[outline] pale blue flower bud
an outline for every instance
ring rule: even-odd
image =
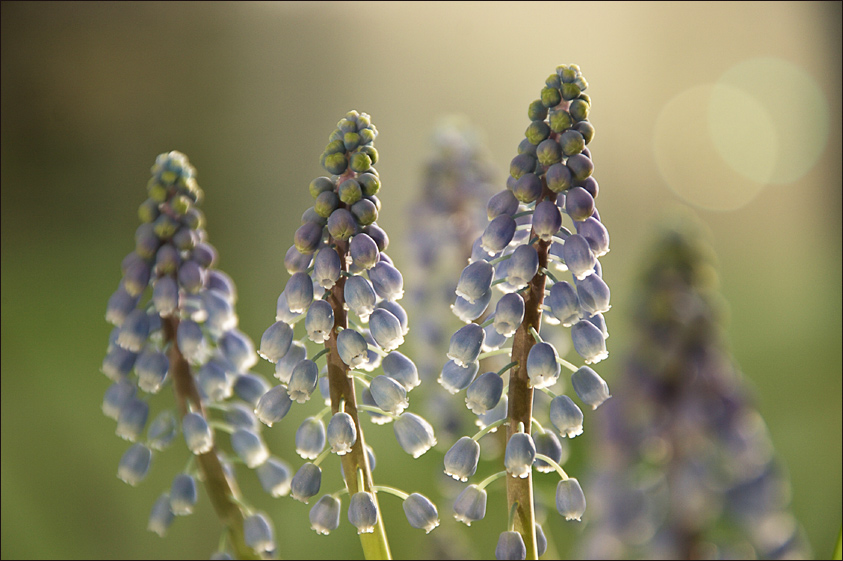
[[[505,189],[490,198],[486,208],[487,212],[488,220],[492,221],[500,215],[507,215],[512,216],[518,211],[519,203],[510,190]]]
[[[326,439],[326,430],[322,420],[314,417],[307,417],[301,424],[297,430],[295,438],[296,447],[296,451],[302,458],[310,460],[315,460],[325,447]]]
[[[151,448],[157,450],[163,450],[170,444],[177,434],[177,422],[173,413],[169,410],[165,410],[158,414],[149,427],[147,434],[147,445]]]
[[[182,263],[179,269],[177,277],[179,286],[189,294],[195,294],[199,292],[204,285],[206,270],[195,261],[189,260]]]
[[[253,407],[257,406],[259,400],[264,394],[270,390],[270,386],[263,377],[252,373],[238,375],[234,382],[233,387],[234,392],[239,398],[248,403]]]
[[[139,297],[147,287],[151,276],[151,267],[145,260],[134,254],[136,257],[124,266],[123,271],[124,276],[121,284],[128,295],[135,297]]]
[[[501,399],[493,409],[487,411],[483,414],[477,416],[475,423],[481,430],[494,423],[507,417],[508,413],[508,398],[506,395],[502,395]],[[497,428],[491,430],[491,432],[496,432]]]
[[[200,368],[197,374],[198,385],[210,401],[217,402],[223,401],[232,395],[234,379],[226,373],[225,361],[218,359],[209,360],[209,361]]]
[[[572,327],[571,331],[571,335],[575,350],[584,360],[586,364],[591,364],[599,362],[608,356],[608,352],[606,349],[605,340],[600,330],[593,323],[584,320],[579,322]]]
[[[582,221],[592,216],[594,209],[594,200],[590,193],[581,187],[572,187],[566,191],[566,211],[573,221]]]
[[[536,533],[536,543],[537,555],[539,558],[543,556],[547,549],[547,540],[542,528],[540,524],[536,523],[535,525]]]
[[[131,399],[135,398],[136,392],[136,386],[125,378],[120,378],[111,385],[106,391],[103,399],[102,410],[107,417],[118,420],[122,409]]]
[[[286,389],[283,385],[277,385],[264,394],[259,400],[255,409],[255,413],[259,420],[268,426],[272,427],[272,424],[279,421],[288,413],[292,403]]]
[[[494,323],[484,328],[486,334],[481,350],[483,352],[487,352],[499,349],[506,341],[507,337],[499,333],[495,328]]]
[[[541,342],[534,345],[529,352],[526,366],[531,386],[537,389],[551,387],[556,383],[560,373],[560,366],[557,360],[557,356],[554,346],[545,342]]]
[[[476,484],[471,484],[462,491],[455,501],[454,506],[454,516],[456,520],[464,523],[469,527],[473,521],[482,520],[485,516],[486,511],[487,495],[486,489],[480,489]]]
[[[357,439],[357,430],[353,419],[348,413],[340,411],[334,414],[329,422],[326,433],[328,443],[330,444],[333,452],[341,456],[350,452]]]
[[[223,334],[218,343],[220,349],[224,356],[236,371],[246,371],[257,363],[258,358],[253,343],[249,337],[237,329],[233,329]]]
[[[455,291],[457,295],[472,304],[477,300],[481,299],[490,289],[494,271],[492,266],[487,261],[475,261],[464,268],[461,274]]]
[[[590,248],[588,241],[582,236],[578,234],[573,234],[566,239],[563,248],[563,252],[564,260],[569,270],[580,280],[593,273],[596,262],[596,258]]]
[[[352,368],[365,363],[368,359],[368,347],[366,342],[362,335],[353,329],[345,329],[338,334],[337,339],[337,345],[339,354],[342,361],[347,365]]]
[[[386,424],[392,422],[392,417],[384,414],[371,411],[367,411],[370,417],[371,422],[380,425]],[[365,405],[373,407],[378,407],[369,389],[364,387],[361,392],[360,398],[362,403]]]
[[[478,362],[470,363],[466,366],[459,366],[453,360],[449,360],[444,366],[438,380],[439,384],[443,386],[452,395],[470,386],[480,366]]]
[[[368,321],[369,316],[375,308],[376,300],[376,296],[375,291],[371,283],[363,277],[355,275],[347,278],[344,287],[344,293],[345,305],[359,317],[363,321]]]
[[[201,303],[205,317],[205,323],[204,327],[215,337],[219,337],[223,333],[236,327],[239,321],[232,304],[225,296],[216,291],[203,291],[200,295]],[[200,316],[194,316],[193,319],[201,320]]]
[[[573,438],[583,433],[583,414],[579,407],[567,396],[561,395],[556,397],[551,401],[549,415],[551,422],[561,436],[566,436],[569,438]]]
[[[178,347],[182,355],[191,363],[196,363],[203,362],[206,352],[206,345],[203,333],[201,328],[195,321],[185,319],[180,321],[177,331],[177,341]]]
[[[457,297],[456,301],[451,307],[454,314],[461,320],[467,323],[472,322],[483,314],[491,301],[492,291],[490,290],[476,300],[473,304],[461,297]]]
[[[304,312],[313,300],[314,295],[313,290],[313,283],[309,275],[303,271],[292,275],[286,286],[284,291],[289,309],[293,313],[299,314]]]
[[[309,339],[317,344],[321,344],[328,340],[335,321],[333,309],[331,305],[325,300],[318,300],[312,303],[308,310],[305,322],[305,327]]]
[[[371,382],[369,388],[371,394],[378,407],[384,411],[395,415],[399,415],[405,410],[409,403],[405,388],[398,382],[389,376],[381,375],[374,378]]]
[[[357,223],[351,212],[343,208],[338,208],[332,212],[327,221],[327,230],[334,239],[342,241],[346,240],[357,233],[358,228]]]
[[[167,357],[164,353],[149,348],[145,348],[137,357],[134,366],[136,372],[138,376],[138,387],[142,390],[149,393],[157,393],[162,386],[167,376],[169,368],[169,361]]]
[[[445,473],[455,479],[464,482],[474,475],[477,468],[480,452],[480,444],[468,436],[463,436],[449,449],[444,458]]]
[[[132,442],[136,441],[140,436],[145,428],[149,412],[149,407],[147,403],[140,399],[133,397],[126,402],[120,411],[117,424],[116,431],[117,436]]]
[[[161,317],[168,317],[173,315],[178,308],[178,300],[179,298],[177,282],[170,276],[156,278],[153,287],[152,301],[155,309]]]
[[[406,311],[398,302],[383,300],[377,304],[376,308],[382,308],[393,314],[399,321],[402,330],[402,334],[406,336],[409,331],[408,315]]]
[[[318,366],[312,360],[304,359],[299,362],[293,369],[288,386],[287,392],[290,398],[298,403],[305,403],[310,397],[315,390],[317,385],[319,374]]]
[[[157,534],[161,537],[165,536],[174,519],[174,514],[171,509],[170,504],[170,497],[165,493],[160,496],[153,505],[147,525],[147,529]]]
[[[490,255],[495,255],[499,253],[511,242],[516,230],[516,222],[509,214],[502,214],[493,219],[487,226],[481,237],[481,247]]]
[[[206,280],[206,289],[215,291],[232,304],[236,303],[237,297],[236,287],[232,279],[224,272],[215,269],[208,272]]]
[[[125,289],[122,282],[117,290],[113,293],[108,302],[105,318],[108,322],[118,327],[122,325],[125,319],[136,307],[139,297],[130,295]]]
[[[322,239],[323,233],[323,225],[317,222],[305,221],[296,231],[294,237],[294,246],[301,254],[311,254],[318,249]]]
[[[242,403],[234,402],[227,405],[224,414],[225,422],[235,429],[240,428],[248,429],[256,432],[260,430],[262,426],[254,414],[254,404],[250,407]]]
[[[271,363],[275,363],[282,358],[288,351],[292,343],[293,335],[293,331],[289,324],[282,321],[277,321],[272,325],[266,329],[261,338],[260,349],[257,351],[260,356]]]
[[[147,474],[151,463],[151,450],[141,443],[137,443],[127,450],[121,458],[118,468],[118,477],[122,480],[130,485],[135,486],[143,480]]]
[[[413,361],[398,351],[393,351],[382,359],[382,367],[385,374],[399,383],[408,392],[420,384],[419,374],[416,366]]]
[[[283,321],[289,324],[293,323],[296,318],[302,314],[298,313],[293,313],[289,308],[286,292],[282,292],[277,299],[276,314],[276,321]]]
[[[504,462],[507,472],[514,477],[527,478],[531,471],[533,462],[535,461],[536,448],[531,435],[523,432],[519,432],[513,434],[507,443]]]
[[[476,362],[479,356],[482,344],[486,334],[478,324],[470,323],[459,329],[451,338],[447,357],[452,360],[457,366],[466,367],[470,364]]]
[[[541,195],[542,189],[542,183],[538,176],[534,173],[526,173],[516,180],[512,186],[512,192],[519,201],[523,203],[530,203],[534,201]]]
[[[609,334],[604,316],[600,313],[590,315],[584,318],[596,326],[601,332],[604,338],[608,340]]]
[[[149,318],[145,310],[137,308],[131,311],[124,320],[120,328],[117,339],[117,344],[124,349],[137,353],[142,349],[149,333]]]
[[[547,430],[544,432],[539,432],[532,434],[537,453],[547,456],[561,466],[563,452],[561,443],[557,437],[553,432]],[[546,473],[552,472],[556,469],[543,460],[537,459],[535,463],[536,469],[541,472]]]
[[[321,468],[309,462],[302,465],[298,470],[294,476],[291,483],[291,495],[294,499],[307,504],[309,499],[317,494],[321,486],[321,477],[322,473]]]
[[[592,274],[577,282],[577,291],[580,305],[582,310],[589,315],[606,312],[611,308],[610,301],[610,289],[600,276],[596,274]]]
[[[285,384],[289,383],[294,367],[302,360],[306,358],[307,352],[303,343],[297,341],[293,341],[288,351],[281,359],[276,362],[275,377]]]
[[[381,260],[368,271],[368,276],[377,295],[384,299],[389,301],[400,300],[403,296],[403,278],[399,270],[385,261]]]
[[[522,322],[524,316],[525,306],[524,301],[521,295],[517,293],[509,293],[501,297],[496,306],[493,325],[495,330],[504,337],[509,337],[513,335]]]
[[[551,241],[553,236],[559,231],[562,225],[562,218],[560,210],[554,201],[545,200],[537,204],[534,210],[532,222],[534,234],[542,241]]]
[[[244,540],[247,546],[259,553],[274,551],[276,546],[274,536],[274,532],[270,522],[264,514],[257,513],[247,517],[244,521]]]
[[[494,372],[486,372],[474,380],[467,389],[465,401],[468,408],[475,414],[480,415],[493,408],[497,405],[501,397],[504,383],[500,375]]]
[[[575,520],[580,521],[586,509],[586,501],[581,487],[577,479],[573,478],[560,481],[557,486],[556,497],[556,505],[558,512],[568,520]]]
[[[288,273],[292,275],[297,272],[303,272],[307,270],[313,258],[312,253],[307,254],[303,254],[298,251],[294,245],[290,247],[286,253],[284,261],[285,267]]]
[[[285,496],[290,493],[292,476],[292,472],[286,463],[276,458],[270,457],[266,462],[258,466],[255,470],[262,485],[263,489],[273,497],[278,497]]]
[[[237,455],[245,464],[248,468],[252,469],[264,463],[269,458],[269,453],[260,435],[252,430],[240,428],[235,431],[231,436],[231,442],[232,448]]]
[[[331,289],[339,278],[341,273],[341,260],[336,251],[331,247],[324,247],[319,251],[314,259],[312,275],[314,280],[323,288],[327,290]]]
[[[348,519],[357,529],[359,534],[372,533],[377,522],[378,514],[378,510],[373,495],[367,491],[358,492],[351,496],[348,509]]]
[[[516,531],[505,531],[500,534],[495,553],[496,560],[522,560],[526,559],[526,546],[520,533]]]
[[[395,436],[403,450],[415,458],[419,457],[436,444],[436,440],[432,426],[424,419],[416,414],[405,412],[394,421],[393,425]]]
[[[418,493],[412,493],[402,503],[405,514],[411,526],[418,529],[423,529],[428,534],[439,525],[438,512],[435,505],[426,497]]]
[[[601,405],[604,401],[610,397],[608,385],[594,370],[587,366],[583,366],[573,373],[571,379],[573,388],[581,400],[595,409]]]
[[[520,245],[515,250],[509,260],[507,271],[507,281],[518,290],[530,283],[538,270],[538,255],[535,249],[532,245]]]
[[[171,486],[170,495],[170,508],[173,514],[180,516],[191,514],[198,499],[196,483],[193,477],[186,473],[180,473],[174,479]]]
[[[354,236],[349,244],[349,251],[353,264],[363,270],[371,269],[379,260],[379,251],[376,243],[368,234],[361,233]]]
[[[314,504],[309,513],[309,519],[313,530],[322,535],[329,535],[331,531],[335,530],[339,527],[341,505],[340,500],[330,495],[324,495]]]
[[[593,216],[579,222],[575,222],[577,233],[582,236],[587,240],[592,251],[597,258],[609,252],[609,235],[605,226]]]
[[[579,320],[580,316],[579,299],[575,290],[570,284],[565,281],[561,281],[553,285],[545,302],[550,308],[551,313],[560,321],[563,326],[568,327],[572,326]]]
[[[185,415],[182,421],[182,431],[188,447],[192,453],[198,455],[207,453],[213,448],[214,442],[213,433],[204,417],[198,413],[190,412]]]

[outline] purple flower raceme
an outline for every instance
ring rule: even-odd
[[[296,432],[296,452],[309,462],[302,465],[287,485],[293,498],[306,503],[320,492],[323,460],[336,456],[350,496],[347,519],[363,534],[374,534],[363,543],[384,540],[383,521],[371,475],[375,458],[365,447],[359,413],[365,409],[376,423],[394,420],[395,436],[408,454],[418,457],[436,443],[431,425],[421,417],[404,411],[409,405],[408,393],[419,384],[419,372],[412,360],[398,351],[410,329],[406,312],[399,302],[404,294],[404,277],[386,253],[390,239],[378,225],[380,178],[375,166],[379,156],[373,144],[378,133],[368,114],[351,111],[338,123],[320,160],[328,175],[315,178],[308,187],[315,204],[305,211],[285,260],[290,277],[277,301],[276,321],[264,334],[259,355],[275,364],[275,374],[281,383],[262,394],[254,410],[258,419],[268,425],[283,420],[293,402],[308,403],[317,386],[328,407],[303,421]],[[327,534],[338,527],[341,506],[336,494],[323,496],[310,510],[310,524],[318,533]],[[428,530],[435,527],[426,504],[413,500],[410,511],[419,527]]]
[[[586,364],[596,364],[608,356],[605,340],[608,336],[604,315],[610,308],[610,292],[597,259],[609,251],[609,237],[595,206],[598,189],[589,147],[595,130],[588,120],[592,100],[584,92],[588,85],[577,65],[561,65],[547,79],[539,97],[526,110],[530,123],[510,165],[506,189],[491,197],[486,207],[488,220],[457,283],[453,312],[467,324],[452,335],[439,381],[451,394],[466,390],[465,403],[477,416],[482,430],[472,438],[462,436],[445,456],[445,473],[466,482],[476,471],[481,437],[501,424],[507,424],[507,442],[504,462],[508,502],[514,513],[509,530],[501,535],[496,554],[500,558],[533,558],[542,549],[530,499],[533,468],[540,472],[558,471],[561,481],[557,498],[558,511],[570,521],[582,518],[586,502],[577,481],[566,474],[560,465],[568,456],[561,442],[582,433],[583,413],[570,397],[561,394],[559,380],[562,366],[573,373],[572,386],[577,398],[594,410],[610,397],[607,383],[588,365],[580,368],[563,358],[552,343],[540,337],[542,317],[546,311],[547,323],[571,329],[572,348]],[[456,518],[467,523],[481,518],[485,510],[485,487],[494,477],[468,486],[455,503]],[[487,372],[475,379],[479,361],[503,353],[509,354],[509,363],[498,372]],[[547,429],[533,416],[535,390],[548,393],[552,399],[545,416]],[[556,277],[566,272],[568,280]]]
[[[252,413],[258,398],[270,387],[260,375],[248,371],[258,359],[252,340],[237,328],[236,289],[229,276],[216,268],[220,257],[209,242],[200,205],[203,193],[195,179],[195,170],[181,152],[170,152],[157,157],[148,186],[148,198],[139,208],[140,227],[136,230],[134,250],[122,261],[123,278],[107,305],[106,320],[116,326],[101,370],[113,381],[103,400],[103,413],[117,421],[117,435],[134,443],[119,462],[118,477],[135,486],[151,469],[155,453],[169,446],[181,431],[186,447],[185,456],[193,455],[191,471],[179,474],[154,504],[149,520],[149,529],[163,537],[175,516],[191,514],[197,501],[197,481],[203,481],[216,506],[225,504],[228,513],[225,523],[234,539],[229,543],[238,557],[255,555],[246,545],[253,534],[248,512],[234,484],[234,472],[226,473],[225,459],[217,449],[217,429],[231,432],[231,446],[247,467],[263,471],[269,456]],[[289,325],[279,322],[266,331],[261,341],[260,353],[272,362],[287,354],[293,337]],[[284,262],[295,273],[309,266],[310,257],[293,249]],[[177,401],[149,400],[149,396],[173,385]],[[271,412],[275,421],[283,415],[284,404],[277,401]],[[307,300],[307,286],[296,292],[296,306]],[[268,492],[278,492],[277,476]],[[266,547],[266,541],[255,539],[255,547]]]
[[[722,300],[716,289],[715,257],[696,220],[689,212],[666,226],[646,253],[649,261],[642,272],[633,314],[636,338],[624,360],[616,396],[603,403],[608,392],[602,379],[586,365],[572,375],[572,386],[583,402],[600,409],[596,457],[612,458],[612,462],[594,462],[587,487],[594,510],[577,556],[590,559],[687,558],[705,549],[730,558],[785,559],[812,557],[800,527],[790,511],[787,474],[778,465],[768,429],[753,403],[745,379],[732,360],[722,338]],[[562,507],[571,508],[573,494],[562,489]],[[771,533],[759,532],[759,528],[776,528]]]

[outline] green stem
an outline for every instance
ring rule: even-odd
[[[527,358],[532,347],[536,344],[541,324],[541,317],[547,276],[539,272],[548,266],[548,241],[534,240],[536,232],[530,231],[530,239],[538,255],[538,271],[529,284],[522,293],[525,305],[524,317],[514,336],[510,361],[518,363],[518,368],[510,371],[509,387],[507,443],[518,430],[523,425],[525,432],[529,433],[532,425],[533,391],[526,368]],[[521,534],[526,548],[526,559],[538,559],[536,535],[532,474],[532,469],[526,478],[506,478],[508,507],[514,509],[513,528]],[[549,190],[543,177],[543,190],[539,200],[552,199],[556,196]]]
[[[366,451],[362,425],[359,420],[357,399],[352,378],[348,376],[349,368],[341,360],[337,345],[337,333],[348,326],[348,316],[344,306],[344,287],[347,276],[341,276],[333,287],[327,300],[332,306],[335,322],[329,338],[325,343],[325,348],[330,350],[327,356],[328,373],[332,412],[338,412],[340,403],[344,403],[344,409],[353,419],[357,432],[357,439],[350,452],[341,457],[346,488],[351,497],[359,488],[372,493],[377,508],[378,516],[373,532],[359,535],[365,559],[392,559],[385,531],[382,515],[382,510],[378,504],[377,496],[374,492],[374,485]],[[343,271],[347,272],[347,242],[336,240],[336,250],[339,256]]]
[[[562,479],[563,480],[569,479],[569,477],[565,471],[552,459],[545,455],[540,453],[536,453],[535,457],[547,463],[557,471]]]
[[[235,557],[245,559],[261,559],[259,555],[245,543],[244,525],[245,517],[244,512],[233,498],[240,498],[240,492],[235,480],[227,477],[218,456],[216,445],[209,452],[196,456],[196,462],[210,500],[218,516],[227,529],[228,538]],[[176,337],[179,321],[177,317],[164,318],[163,326],[166,340],[170,343],[169,358],[169,371],[173,381],[173,386],[182,419],[191,409],[205,415],[203,404],[188,363],[180,351]]]
[[[504,355],[509,354],[512,349],[510,348],[504,348],[482,353],[478,356],[478,361],[495,356]]]
[[[378,492],[385,492],[393,495],[405,501],[410,495],[398,489],[389,486],[377,485],[376,484],[375,489]]]
[[[835,560],[839,560],[843,559],[843,527],[838,536],[837,544],[831,559]]]

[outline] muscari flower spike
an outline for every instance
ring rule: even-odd
[[[787,475],[776,459],[768,430],[754,405],[745,380],[726,349],[721,328],[724,304],[717,290],[716,259],[696,218],[688,212],[665,226],[647,252],[649,262],[642,270],[634,314],[636,338],[624,360],[617,396],[601,405],[598,457],[611,457],[613,462],[593,465],[589,499],[595,506],[579,555],[585,558],[642,558],[656,556],[685,559],[706,550],[725,558],[787,559],[812,557],[799,525],[790,511]],[[601,380],[584,368],[571,381],[583,401],[599,405],[606,393]],[[647,480],[630,474],[640,474],[646,468]],[[641,412],[658,411],[658,418]],[[768,533],[760,528],[776,528]]]
[[[135,248],[121,263],[123,277],[106,308],[106,321],[116,326],[101,370],[113,381],[103,400],[103,413],[117,421],[117,435],[137,443],[122,457],[117,475],[134,486],[141,481],[151,467],[153,452],[165,449],[181,431],[189,452],[195,455],[195,472],[177,474],[170,489],[159,497],[150,515],[149,529],[164,536],[175,515],[190,514],[197,497],[196,480],[206,481],[206,489],[219,503],[228,505],[231,529],[238,555],[252,555],[243,547],[247,512],[230,498],[243,499],[227,481],[235,481],[233,472],[225,477],[224,457],[215,445],[214,426],[218,423],[237,431],[247,431],[259,441],[260,426],[241,414],[254,408],[255,390],[262,395],[268,386],[259,375],[248,371],[257,361],[255,348],[250,338],[237,329],[236,289],[230,277],[216,268],[220,257],[208,239],[204,216],[198,206],[204,195],[196,181],[194,169],[183,154],[174,151],[157,156],[147,188],[148,196],[137,212],[141,222],[135,233]],[[282,356],[290,344],[290,335],[281,328],[264,335],[261,352],[269,356]],[[154,412],[146,395],[157,393],[173,385],[179,400]],[[243,439],[235,432],[232,441],[252,466],[259,463],[252,452],[247,455]],[[301,267],[301,257],[290,254],[290,266]]]
[[[321,418],[328,410],[305,420],[296,433],[296,452],[313,463],[304,464],[290,481],[290,495],[304,503],[317,494],[321,484],[321,462],[328,456],[326,446],[339,457],[347,488],[351,490],[349,513],[359,532],[370,533],[381,521],[371,478],[374,458],[363,444],[363,431],[358,418],[358,407],[365,407],[373,421],[380,424],[395,419],[395,435],[402,447],[417,458],[435,443],[432,428],[423,418],[406,412],[409,392],[419,384],[419,372],[412,360],[398,351],[409,330],[407,314],[399,302],[404,295],[403,276],[386,253],[390,238],[376,223],[382,205],[377,196],[382,184],[375,166],[379,156],[373,144],[378,132],[367,113],[349,112],[337,125],[320,160],[328,174],[314,179],[308,187],[315,204],[304,212],[284,261],[290,277],[276,303],[276,322],[265,332],[260,355],[275,364],[275,376],[282,382],[258,399],[255,412],[258,419],[268,425],[281,420],[289,412],[292,402],[305,403],[318,386],[332,415],[326,427]],[[327,494],[311,510],[311,523],[315,531],[326,534],[337,527],[339,502]],[[322,351],[308,350],[313,344],[325,347]],[[304,337],[296,326],[303,319]],[[327,364],[323,368],[317,361],[323,357]],[[361,505],[367,495],[372,505]]]
[[[508,437],[504,461],[510,507],[519,509],[513,536],[504,531],[498,550],[499,558],[520,558],[522,546],[529,557],[538,551],[537,532],[521,524],[536,526],[528,495],[533,467],[542,472],[558,471],[563,481],[571,481],[560,467],[566,455],[558,436],[571,438],[582,433],[583,412],[568,396],[555,394],[562,365],[574,372],[572,383],[577,397],[594,410],[610,396],[606,382],[589,367],[579,369],[561,357],[554,345],[538,336],[545,311],[548,324],[571,328],[572,347],[587,365],[596,364],[608,356],[605,340],[608,336],[604,315],[610,308],[610,295],[598,258],[609,251],[609,236],[596,207],[598,188],[589,146],[594,136],[594,128],[588,120],[592,101],[584,91],[588,85],[577,65],[561,65],[547,79],[538,99],[529,105],[527,113],[530,123],[510,165],[506,189],[492,196],[486,206],[488,222],[458,282],[452,311],[467,324],[453,335],[439,382],[453,394],[467,388],[466,404],[478,417],[478,425],[484,428],[506,419]],[[484,432],[472,439],[465,437],[446,454],[445,472],[458,479],[468,479],[476,470],[475,442]],[[548,419],[558,434],[547,430],[532,416],[534,390],[543,390],[552,396]],[[509,365],[498,373],[488,372],[475,380],[478,360],[510,350]],[[465,496],[458,498],[457,518],[467,522],[476,518],[469,514],[470,499]],[[583,516],[573,498],[558,510],[571,520]],[[535,435],[538,444],[530,433],[534,425],[540,429]],[[494,311],[490,318],[479,320],[488,310]],[[508,386],[508,396],[501,396],[503,386]],[[558,276],[564,273],[571,276],[568,281]]]

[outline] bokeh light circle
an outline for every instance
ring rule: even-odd
[[[739,89],[725,84],[708,84],[693,87],[677,95],[666,104],[656,120],[653,140],[655,159],[664,180],[675,193],[687,203],[702,209],[726,211],[740,208],[753,199],[771,177],[775,168],[778,145],[772,118],[755,98]],[[729,162],[739,165],[741,171],[736,171]]]
[[[768,183],[781,184],[793,182],[801,178],[814,166],[826,147],[829,134],[829,109],[826,97],[813,77],[797,65],[779,58],[769,57],[760,57],[745,60],[731,67],[720,78],[716,84],[738,89],[752,96],[772,118],[774,133],[778,140],[778,151],[774,168],[766,179]],[[728,123],[714,115],[715,102],[710,108],[712,132],[718,151],[730,165],[742,174],[751,174],[757,171],[733,155],[732,145],[721,142],[725,135],[717,133],[728,132],[731,128]]]

